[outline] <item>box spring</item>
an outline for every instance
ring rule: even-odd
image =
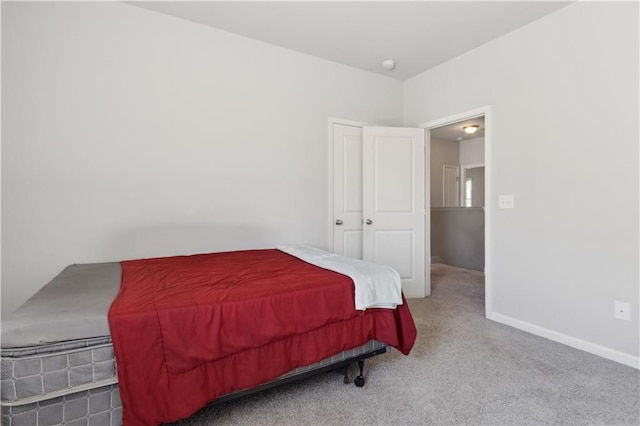
[[[0,388],[2,407],[2,424],[6,426],[30,425],[37,426],[62,424],[69,425],[92,425],[109,426],[121,424],[122,408],[118,389],[116,364],[110,337],[102,337],[83,340],[79,340],[26,348],[2,349],[0,355],[1,375]],[[385,351],[386,345],[372,339],[365,345],[336,354],[317,363],[297,368],[260,387],[264,388],[291,381],[298,376],[305,376],[329,369],[334,365],[343,364],[353,358],[365,358]],[[249,393],[246,389],[220,397],[219,400],[227,400]]]

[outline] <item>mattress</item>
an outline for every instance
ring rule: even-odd
[[[89,390],[72,393],[58,397],[18,406],[2,406],[2,426],[41,426],[60,425],[87,426],[91,425],[102,426],[122,426],[122,406],[119,394],[118,385],[114,384]]]
[[[0,397],[2,408],[2,424],[7,426],[64,424],[71,425],[118,425],[122,423],[122,408],[117,381],[117,368],[107,320],[108,310],[120,287],[121,273],[120,263],[94,263],[69,266],[2,322],[2,347],[0,351]],[[339,353],[313,364],[297,368],[277,378],[276,382],[353,358],[383,350],[388,345],[372,340],[362,346]]]
[[[114,424],[120,424],[122,411],[117,385],[117,373],[107,318],[108,310],[119,289],[121,274],[120,263],[71,264],[42,288],[6,319],[2,321],[2,347],[0,351],[0,395],[3,425],[68,424],[88,424],[110,425],[111,418],[116,419]]]
[[[121,268],[119,262],[108,263],[78,264],[67,266],[64,270],[29,299],[6,319],[1,324],[2,348],[13,348],[37,346],[58,342],[65,342],[96,337],[110,336],[107,314],[110,306],[119,290],[121,277]]]
[[[2,377],[0,384],[0,396],[3,405],[10,406],[22,405],[60,396],[117,383],[117,373],[113,348],[109,337],[41,346],[32,348],[11,350],[3,349],[0,358]]]

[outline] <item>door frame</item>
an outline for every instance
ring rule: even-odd
[[[461,165],[460,168],[460,196],[459,194],[460,199],[460,203],[461,207],[465,207],[462,204],[465,199],[466,195],[465,185],[466,177],[467,170],[470,169],[482,167],[486,167],[484,163],[480,164],[475,164]]]
[[[485,186],[485,224],[484,228],[485,240],[485,266],[484,270],[485,278],[485,317],[490,317],[493,313],[493,272],[492,253],[491,253],[493,206],[491,202],[493,198],[492,190],[493,178],[491,150],[492,134],[492,127],[491,120],[492,116],[490,104],[482,107],[437,119],[419,124],[418,127],[426,129],[426,139],[425,150],[427,155],[426,161],[430,161],[429,155],[431,146],[430,139],[431,129],[482,116],[484,116],[485,124],[484,148]],[[429,173],[426,173],[427,185],[430,185],[429,178]],[[430,208],[427,215],[430,225]],[[430,265],[430,256],[427,263]]]

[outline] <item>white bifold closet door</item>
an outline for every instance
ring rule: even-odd
[[[334,128],[334,156],[333,160],[334,186],[334,223],[333,228],[334,252],[351,257],[388,265],[397,270],[401,276],[403,290],[408,297],[423,297],[428,294],[426,272],[426,246],[425,201],[426,197],[425,178],[425,146],[424,129],[385,127],[361,127],[340,125],[336,124]]]
[[[339,125],[335,124],[334,130],[333,189],[334,210],[333,241],[333,252],[338,254],[357,259],[363,259],[362,227],[363,229],[362,191],[362,127]]]

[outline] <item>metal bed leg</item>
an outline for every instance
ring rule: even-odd
[[[348,372],[349,368],[349,364],[345,366],[335,370],[335,372],[344,376],[343,381],[344,384],[346,384],[350,383],[350,380]]]
[[[360,373],[354,380],[354,384],[358,387],[363,387],[365,382],[363,375],[364,360],[361,360],[357,361],[359,369],[359,373]]]

